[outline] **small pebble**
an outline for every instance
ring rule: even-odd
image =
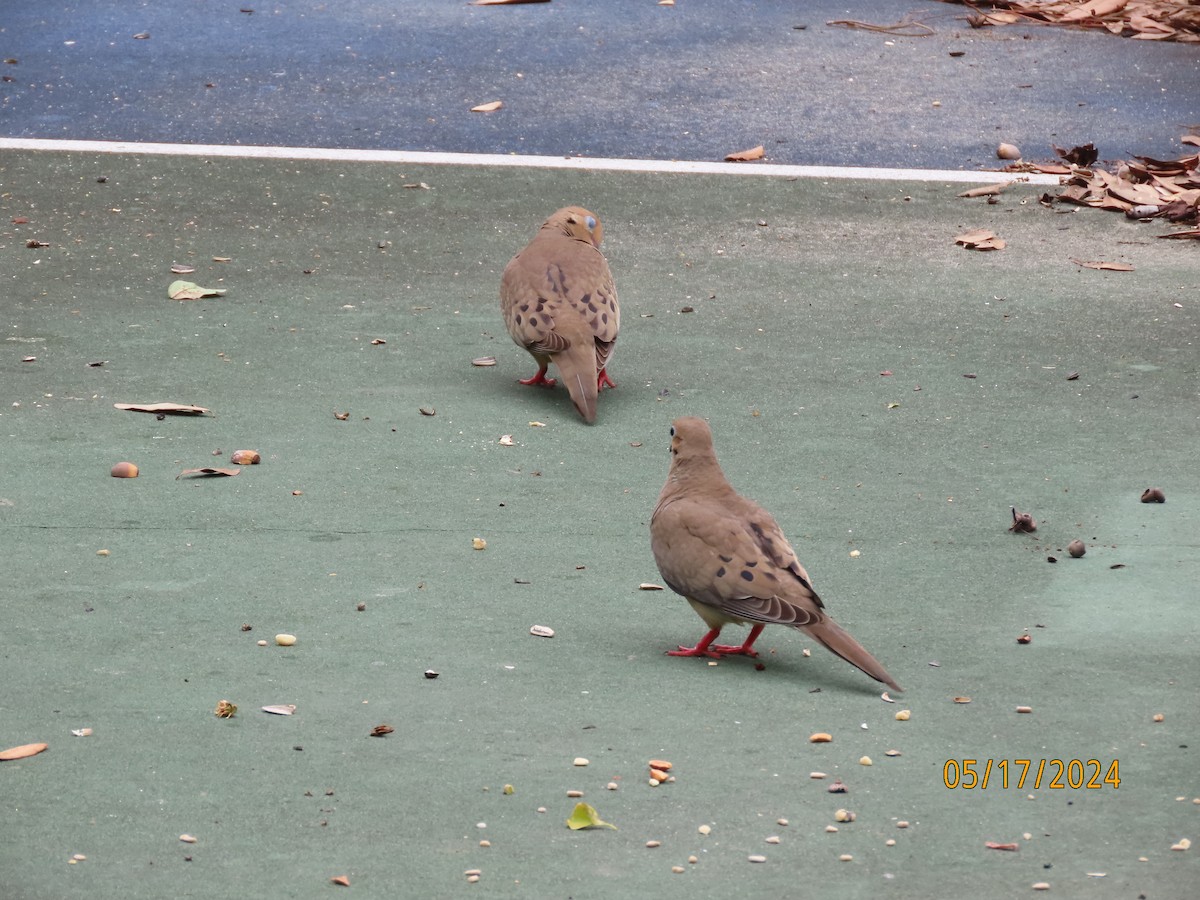
[[[573,765],[577,767],[583,767],[589,765],[589,759],[581,757],[578,757],[573,760]]]
[[[748,856],[748,861],[752,863],[764,863],[767,861],[767,857],[763,855],[758,855],[757,854]]]
[[[896,824],[898,828],[905,829],[909,827],[909,822],[905,820],[899,820]]]
[[[618,790],[619,786],[616,782],[610,782],[606,785],[606,789],[610,791],[614,791]]]
[[[475,550],[484,550],[487,546],[487,542],[483,539],[478,537],[474,537],[472,541],[472,545]]]
[[[479,846],[482,848],[490,848],[491,844],[490,841],[485,839],[479,842]]]
[[[366,610],[366,602],[359,602],[356,606],[357,611],[361,612]]]
[[[896,712],[894,718],[899,721],[906,721],[910,719],[911,715],[911,711],[907,709],[903,709]]]
[[[1155,713],[1152,720],[1156,723],[1162,723],[1165,719],[1164,714],[1160,713]]]
[[[891,847],[896,845],[896,843],[895,839],[887,839],[889,840],[885,841],[885,846]]]
[[[264,647],[268,645],[268,642],[265,640],[257,640],[257,645],[261,647]]]
[[[863,766],[869,766],[873,765],[873,762],[869,756],[863,755],[859,760],[859,764]]]
[[[296,643],[297,639],[294,635],[283,633],[275,635],[275,641],[278,646],[292,646]]]
[[[689,864],[694,864],[698,863],[698,857],[694,855],[690,855],[687,860]]]

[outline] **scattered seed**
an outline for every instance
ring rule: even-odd
[[[489,840],[485,839],[479,841],[479,846],[482,848],[490,848],[491,844]]]
[[[505,784],[502,789],[502,793],[506,796],[512,796],[515,792],[515,787],[511,784]]]
[[[748,856],[748,861],[752,863],[765,863],[767,860],[766,856],[756,854]]]
[[[589,765],[589,760],[582,757],[578,757],[573,760],[573,765],[577,767],[583,767]]]
[[[111,476],[115,478],[134,478],[138,477],[139,469],[137,465],[132,462],[124,461],[116,463],[111,469]]]
[[[898,828],[905,829],[909,827],[909,822],[905,820],[899,820],[896,824]]]
[[[1165,503],[1165,493],[1159,488],[1147,488],[1142,494],[1140,499],[1142,503]]]
[[[687,860],[689,864],[694,864],[698,863],[698,857],[694,855],[690,855]]]
[[[1070,542],[1067,549],[1070,556],[1074,558],[1080,558],[1084,556],[1086,552],[1086,547],[1083,541],[1079,539],[1075,539]]]
[[[881,695],[881,699],[885,702],[889,703],[893,703],[897,702],[894,699],[890,698],[889,693],[885,691]]]
[[[394,732],[394,728],[392,726],[385,724],[381,724],[374,727],[368,736],[377,737],[383,737]]]
[[[711,832],[711,826],[707,824],[702,824],[698,829],[698,833],[702,835],[709,835]]]
[[[610,782],[606,785],[606,789],[610,791],[615,791],[619,789],[619,785],[615,782]]]
[[[775,835],[771,835],[773,836],[768,836],[765,840],[766,843],[771,844],[779,844],[781,841],[780,837]]]
[[[467,876],[467,883],[478,883],[481,877],[481,876],[477,874],[474,874]]]
[[[890,749],[885,751],[885,755],[889,757],[897,757],[902,755],[901,751],[894,749]]]
[[[476,358],[471,361],[472,366],[483,367],[496,366],[496,358],[493,356],[485,356],[483,357]]]
[[[859,764],[863,766],[869,766],[873,765],[873,762],[869,756],[863,755],[859,760]]]
[[[889,840],[885,841],[885,846],[891,847],[896,845],[896,843],[895,839],[887,839]]]
[[[1049,890],[1050,886],[1049,882],[1037,882],[1032,885],[1032,889],[1038,891],[1044,891]]]
[[[111,551],[107,549],[101,549],[95,552],[97,556],[107,557],[111,555]]]
[[[856,821],[856,814],[852,811],[840,808],[835,813],[835,821],[843,823]]]
[[[436,409],[431,406],[423,406],[419,408],[419,412],[422,416],[431,417],[436,416]]]
[[[555,636],[555,631],[550,627],[542,625],[535,625],[530,628],[530,634],[536,636],[551,638]],[[577,760],[576,765],[580,764]]]
[[[681,874],[685,871],[684,867],[676,865],[671,868],[672,873]],[[691,858],[688,859],[691,861]]]
[[[1004,851],[1019,851],[1019,844],[1015,843],[1000,843],[992,841],[987,841],[985,844],[985,848]]]
[[[837,833],[839,829],[833,825],[827,825],[824,829],[826,833]]]
[[[1024,634],[1019,635],[1016,640],[1018,644],[1027,644],[1031,643],[1032,639],[1031,635],[1027,633],[1022,633]]]
[[[1173,851],[1185,851],[1189,849],[1191,845],[1191,840],[1187,838],[1183,838],[1169,848]]]
[[[435,670],[429,669],[424,672],[424,678],[432,680],[438,678],[440,674],[439,672]]]
[[[777,824],[781,826],[786,826],[789,824],[789,820],[785,818],[777,818]]]
[[[644,844],[648,848],[657,848],[661,846],[661,842],[657,840],[649,840]]]
[[[478,876],[482,874],[482,870],[475,868],[464,871],[463,875],[468,877],[473,875]]]
[[[575,799],[581,798],[584,796],[584,792],[576,789],[572,789],[567,791],[567,797]]]
[[[71,733],[75,736],[80,737],[85,737],[93,735],[93,728],[88,727],[77,729],[73,729]]]
[[[1016,707],[1016,713],[1027,714],[1032,713],[1032,707],[1028,706],[1020,706]]]
[[[903,709],[896,712],[894,718],[899,721],[908,721],[911,717],[911,711],[907,709]]]
[[[668,775],[664,772],[660,770],[652,768],[650,771],[650,778],[659,782],[664,782],[668,780]]]
[[[1164,721],[1165,717],[1163,713],[1155,713],[1152,720],[1156,723],[1160,723]]]
[[[261,707],[261,710],[269,714],[284,716],[292,716],[297,708],[295,704],[285,704],[283,705],[269,705]]]
[[[967,704],[971,702],[971,698],[964,696],[957,696],[953,698],[953,702],[960,704]]]
[[[818,771],[814,771],[809,774],[810,779],[818,780],[826,778],[827,774],[823,772]]]
[[[828,733],[819,732],[811,735],[809,741],[813,743],[823,743],[832,741],[832,736]]]
[[[186,843],[194,844],[197,843],[197,838],[189,834],[186,833],[179,836],[179,841]]]
[[[295,635],[284,633],[280,633],[275,636],[275,641],[278,646],[294,646],[297,640]]]
[[[827,791],[830,793],[847,793],[848,790],[845,784],[839,779],[836,779],[828,786]]]
[[[226,700],[220,700],[217,705],[214,711],[214,715],[219,718],[233,718],[238,710],[236,705]]]
[[[252,450],[237,450],[232,453],[229,461],[235,465],[258,465],[261,461],[261,456],[258,451]]]

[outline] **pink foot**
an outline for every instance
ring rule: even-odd
[[[605,368],[600,371],[598,375],[597,386],[597,390],[600,391],[606,387],[615,389],[616,385],[610,378]]]
[[[539,369],[534,375],[527,379],[519,379],[518,383],[529,386],[543,386],[552,387],[556,384],[556,380],[551,378],[546,378],[547,365],[541,365]]]
[[[759,636],[763,629],[763,624],[753,626],[745,642],[741,645],[721,645],[711,643],[719,636],[720,628],[710,630],[694,647],[679,646],[677,650],[667,651],[667,655],[676,656],[705,656],[717,659],[727,655],[743,655],[753,658],[757,657],[757,651],[753,650],[752,646]]]

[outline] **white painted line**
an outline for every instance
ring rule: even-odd
[[[882,181],[918,181],[988,183],[1018,179],[1035,185],[1059,185],[1061,176],[980,171],[933,170],[779,165],[775,164],[690,161],[666,161],[577,157],[560,157],[375,150],[122,142],[15,138],[0,138],[0,150],[31,150],[35,151],[299,160],[387,163],[393,164],[544,168],[592,171],[609,171],[684,174],[722,174],[814,179],[852,179]]]

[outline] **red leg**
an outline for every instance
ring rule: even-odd
[[[606,387],[615,389],[616,385],[607,373],[606,368],[602,368],[598,374],[597,385],[597,390],[600,391]]]
[[[548,367],[548,363],[541,363],[539,368],[535,375],[527,379],[519,379],[517,382],[523,385],[544,385],[552,388],[556,383],[555,379],[545,377]]]
[[[667,655],[678,656],[707,656],[713,658],[719,658],[724,655],[745,655],[751,657],[757,657],[757,652],[753,650],[752,646],[765,626],[761,624],[756,624],[751,630],[745,642],[741,645],[720,645],[711,643],[719,636],[720,629],[712,629],[693,647],[680,646],[677,650],[667,651]]]

